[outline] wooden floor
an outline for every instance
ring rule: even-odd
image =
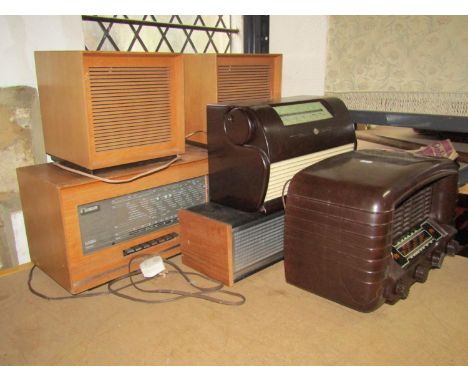
[[[427,283],[413,285],[408,298],[392,306],[386,304],[374,313],[359,313],[289,285],[284,280],[282,261],[237,283],[231,290],[242,293],[248,301],[239,307],[221,305],[194,299],[188,299],[166,304],[147,304],[131,302],[112,295],[60,301],[46,301],[31,294],[27,288],[28,269],[0,277],[0,365],[468,365],[468,258],[456,256],[447,258],[442,268],[431,271]],[[34,276],[33,283],[37,289],[50,296],[65,295],[64,290],[39,270]],[[183,288],[182,280],[169,277],[165,280],[158,280],[158,287],[165,287],[169,282],[173,288]]]

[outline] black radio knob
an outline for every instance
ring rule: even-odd
[[[405,299],[408,297],[409,291],[409,287],[402,281],[398,281],[395,287],[395,294],[399,297],[403,299]]]
[[[445,253],[441,251],[437,251],[432,254],[431,259],[432,266],[437,268],[441,268],[445,255]]]
[[[422,265],[417,265],[414,271],[414,276],[413,274],[414,279],[418,282],[424,283],[427,280],[428,276],[429,269],[426,267]]]
[[[225,130],[226,134],[231,142],[237,145],[242,145],[249,142],[253,136],[254,132],[256,128],[256,124],[255,119],[251,111],[245,108],[236,107],[232,109],[226,114],[225,119]]]

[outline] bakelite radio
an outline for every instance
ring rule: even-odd
[[[210,201],[244,211],[269,213],[282,209],[281,199],[284,184],[299,171],[312,164],[329,157],[354,150],[356,141],[354,127],[347,109],[343,102],[336,98],[295,97],[266,101],[228,102],[224,104],[207,105]]]
[[[411,285],[415,282],[425,282],[431,267],[440,267],[445,254],[452,251],[455,243],[451,241],[456,232],[453,224],[456,199],[458,174],[456,163],[447,159],[418,156],[407,153],[378,150],[363,150],[343,154],[323,161],[307,168],[297,174],[290,183],[285,216],[284,260],[286,280],[291,284],[357,310],[366,312],[375,310],[385,302],[393,303],[407,296]]]

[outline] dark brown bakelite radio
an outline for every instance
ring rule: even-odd
[[[344,103],[337,98],[292,97],[266,101],[229,102],[224,104],[207,105],[210,200],[229,207],[248,212],[272,213],[283,208],[281,201],[284,184],[299,171],[316,162],[335,155],[354,150],[356,140],[354,128],[349,112]]]
[[[431,267],[440,267],[445,255],[455,243],[451,241],[456,231],[453,226],[453,222],[457,191],[457,166],[451,160],[378,150],[361,150],[347,153],[330,158],[304,169],[295,175],[289,187],[285,219],[284,255],[286,281],[291,284],[357,310],[365,312],[375,310],[385,302],[393,303],[407,296],[411,285],[415,282],[424,282]]]

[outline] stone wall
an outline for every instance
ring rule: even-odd
[[[18,185],[15,168],[34,164],[34,151],[38,152],[36,162],[40,162],[41,148],[33,149],[33,122],[37,117],[38,97],[36,88],[22,86],[12,87],[0,88],[0,180],[0,268],[10,267],[18,264],[18,260],[14,232],[15,228],[12,222],[12,214],[17,213],[21,210]]]

